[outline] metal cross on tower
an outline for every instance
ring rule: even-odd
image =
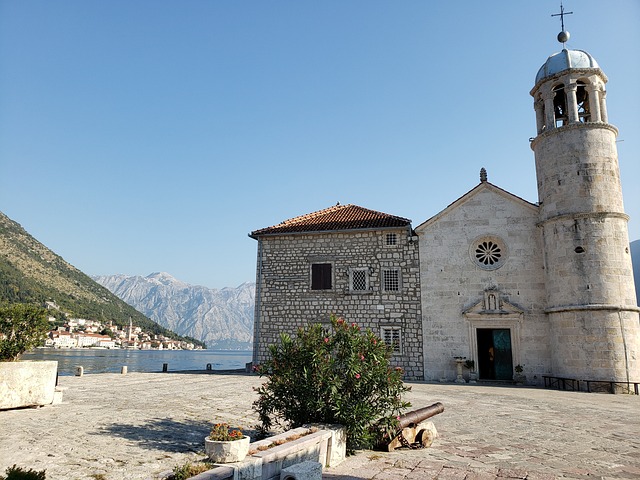
[[[574,12],[565,12],[564,9],[562,2],[561,1],[560,13],[556,14],[552,14],[551,16],[560,16],[561,18],[561,28],[563,32],[565,31],[564,22],[564,15],[574,14],[572,13]]]

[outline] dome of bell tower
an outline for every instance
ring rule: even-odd
[[[573,50],[563,49],[562,51],[551,55],[538,71],[535,81],[536,84],[542,80],[569,69],[584,69],[591,68],[598,69],[600,68],[594,57],[587,52],[582,50]]]

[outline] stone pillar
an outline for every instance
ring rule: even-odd
[[[544,101],[541,99],[534,101],[534,107],[536,115],[536,123],[537,133],[540,134],[544,130],[545,124],[545,116]]]
[[[567,111],[568,119],[568,123],[575,123],[579,122],[578,109],[576,93],[577,89],[577,83],[571,83],[565,87],[565,94]]]
[[[590,115],[591,115],[590,120],[592,122],[601,122],[600,95],[599,89],[594,84],[588,84],[586,89],[588,94],[589,101]]]
[[[550,91],[545,95],[544,100],[544,106],[546,126],[547,130],[555,128],[556,123],[555,118],[553,98],[554,93]]]
[[[600,99],[601,121],[604,123],[608,123],[608,118],[606,106],[606,90],[602,89],[601,92]]]

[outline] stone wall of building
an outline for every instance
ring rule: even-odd
[[[542,375],[550,372],[550,328],[545,313],[545,292],[542,247],[539,229],[536,225],[539,208],[487,183],[483,183],[435,217],[416,228],[420,243],[423,327],[425,350],[425,380],[453,380],[456,376],[456,364],[453,357],[462,356],[474,360],[478,368],[478,356],[487,352],[478,352],[477,329],[509,328],[511,335],[513,366],[523,365],[528,382],[542,383]],[[485,242],[488,249],[498,248],[500,256],[491,264],[490,252],[483,252]],[[496,303],[487,305],[485,301],[493,295]],[[489,258],[486,265],[479,260]]]
[[[407,228],[386,230],[332,232],[258,237],[258,253],[254,363],[260,363],[267,359],[269,345],[277,343],[281,332],[295,333],[298,327],[314,323],[329,323],[330,315],[334,314],[382,336],[382,329],[400,331],[399,352],[392,357],[392,364],[405,369],[405,379],[418,380],[423,379],[423,343],[420,292],[418,243]],[[312,264],[331,264],[331,289],[322,290],[312,289]],[[384,269],[398,269],[398,291],[384,291]],[[362,272],[357,275],[360,281],[368,281],[366,291],[354,291],[352,286],[354,270]],[[396,245],[387,245],[387,234],[395,234]]]

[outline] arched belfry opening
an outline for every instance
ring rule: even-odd
[[[553,101],[555,124],[555,128],[568,124],[567,104],[565,91],[564,87],[561,83],[560,85],[556,85],[553,89]]]
[[[579,122],[586,123],[591,121],[591,114],[589,102],[589,94],[587,88],[587,84],[582,81],[578,81],[577,84],[576,94],[576,98],[578,113]]]

